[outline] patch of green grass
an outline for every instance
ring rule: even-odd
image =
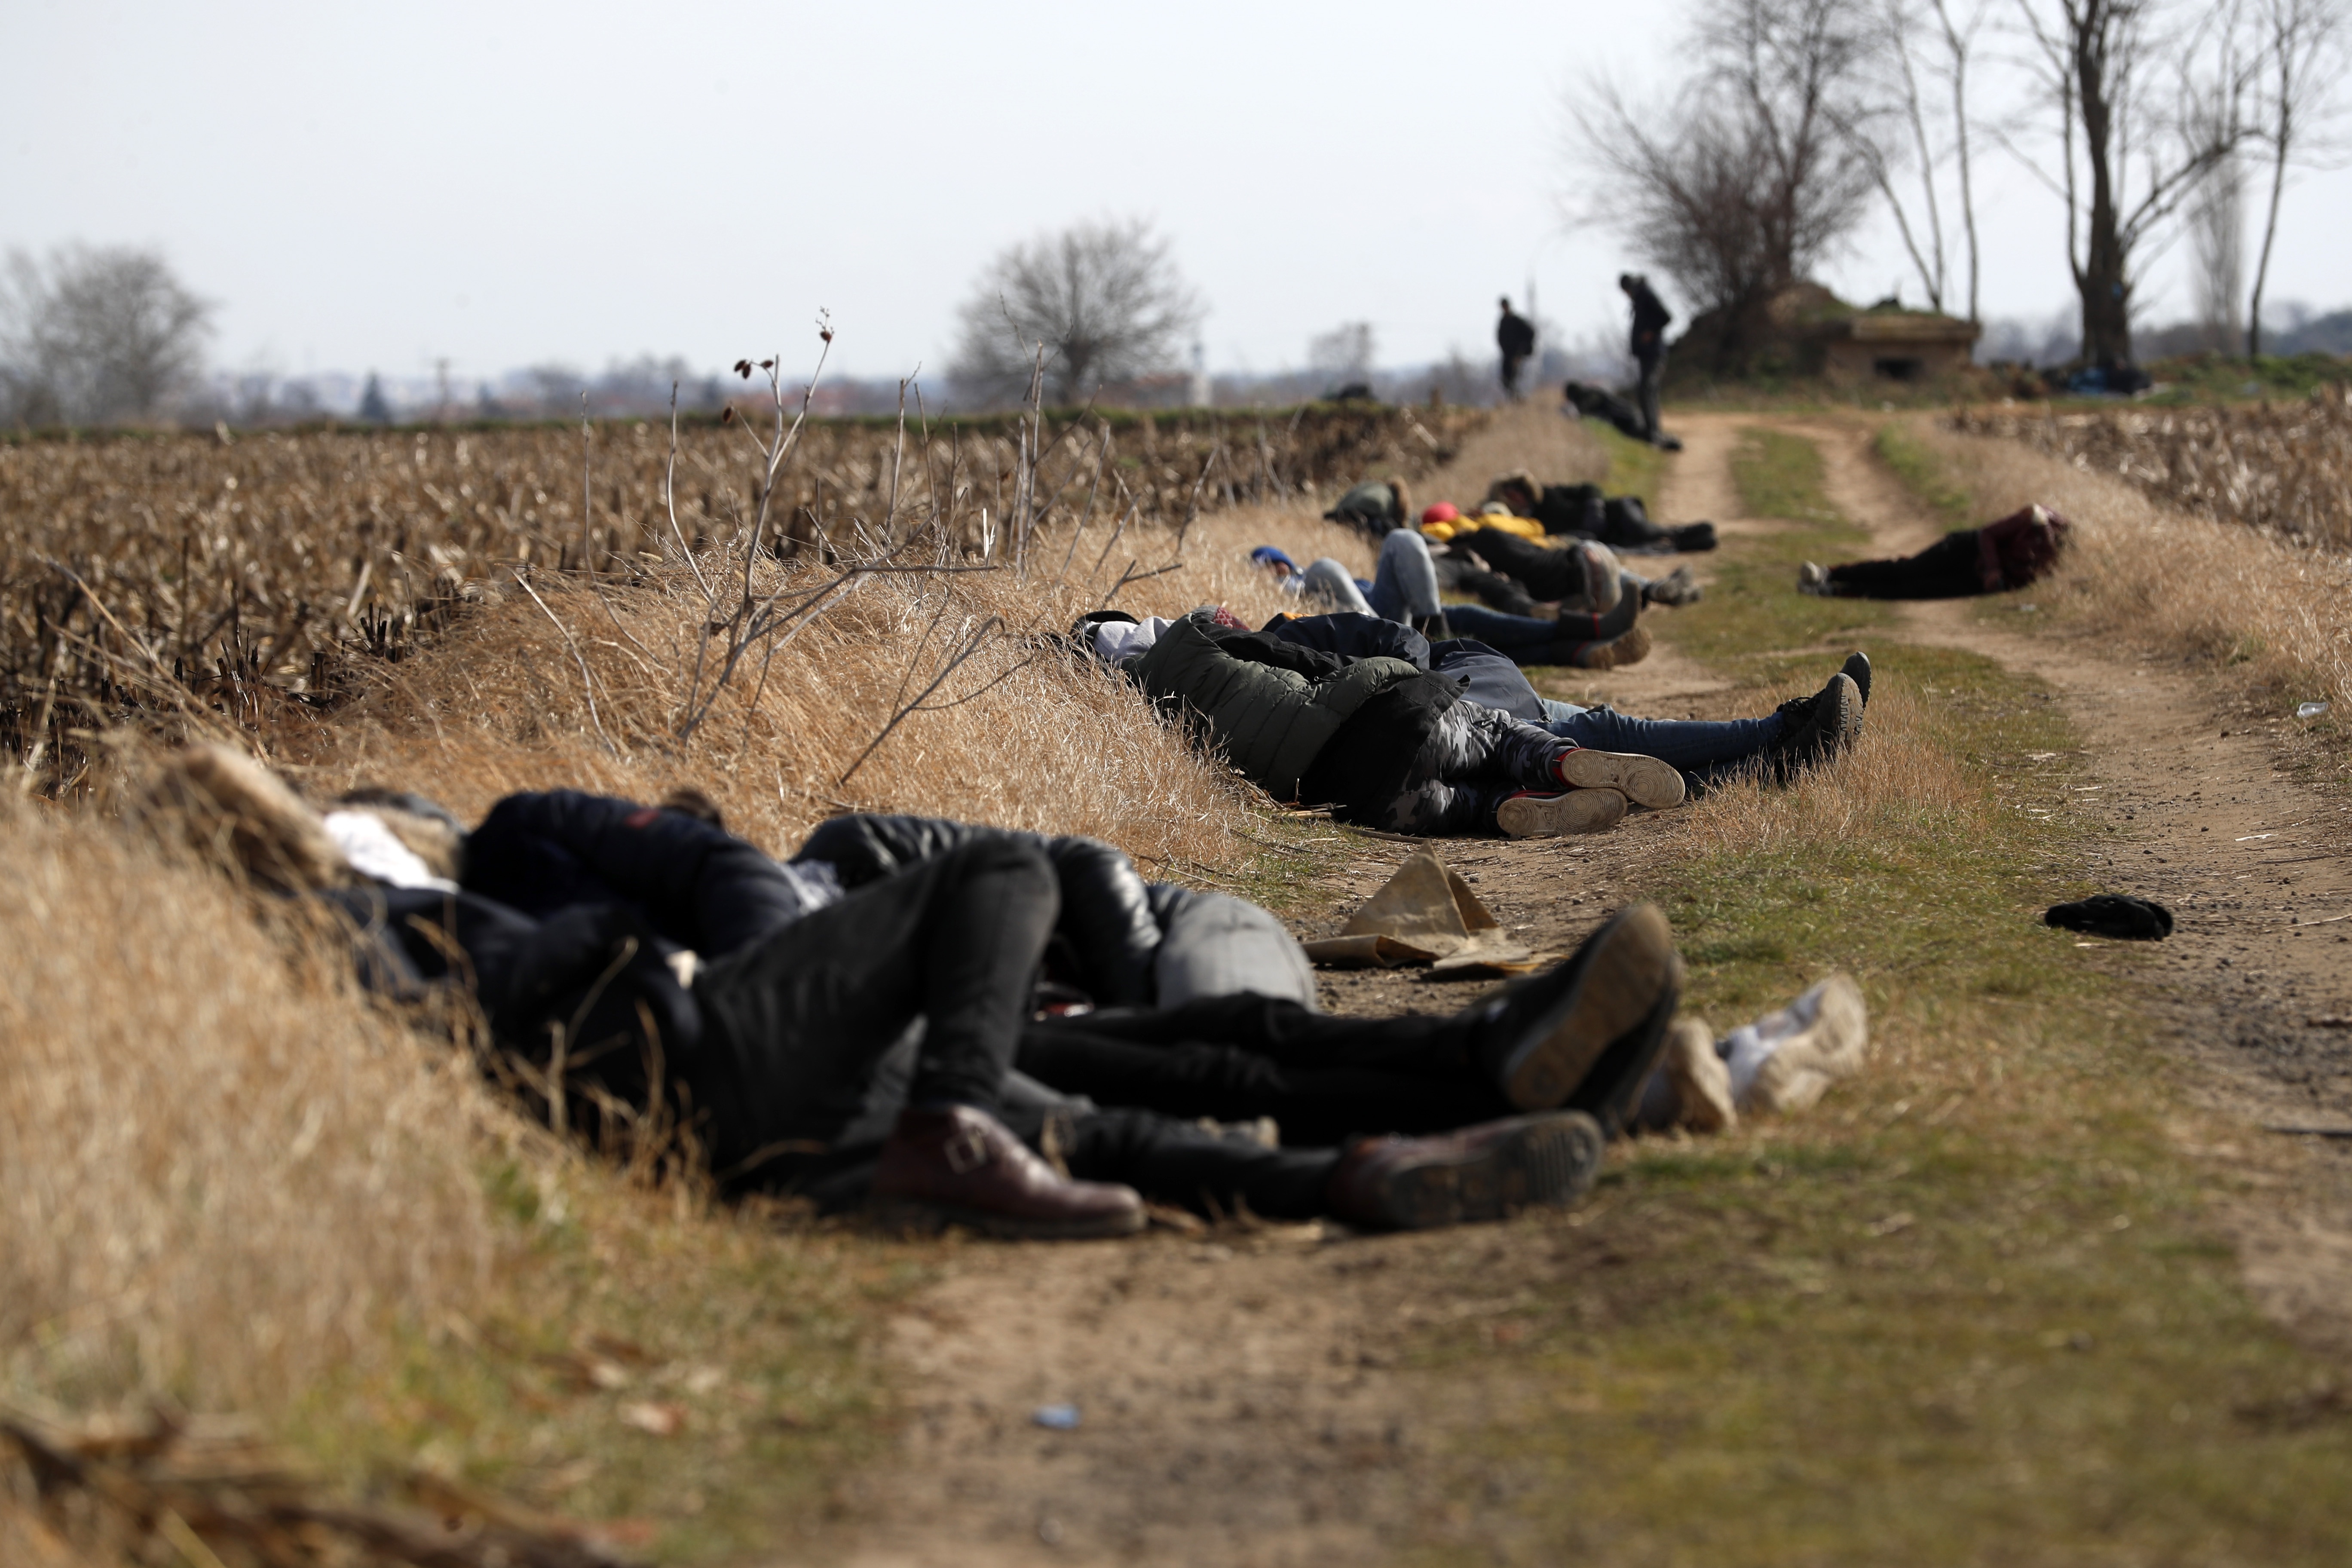
[[[1820,454],[1811,442],[1767,428],[1745,431],[1733,457],[1733,474],[1746,514],[1782,524],[1769,535],[1727,542],[1716,561],[1716,579],[1699,604],[1676,611],[1671,624],[1672,639],[1685,652],[1755,685],[1770,684],[1787,660],[1760,656],[1800,650],[1853,646],[1894,618],[1887,605],[1864,600],[1820,598],[1796,592],[1796,569],[1801,562],[1848,560],[1867,552],[1868,532],[1841,515],[1826,498]]]
[[[1902,423],[1889,423],[1880,427],[1874,437],[1874,452],[1918,500],[1937,513],[1949,530],[1975,526],[1979,521],[1973,494],[1957,481],[1943,459]]]
[[[1634,496],[1641,499],[1646,510],[1655,515],[1658,491],[1664,475],[1666,454],[1646,442],[1631,439],[1611,426],[1596,422],[1587,422],[1584,428],[1591,434],[1608,458],[1608,470],[1601,488],[1611,496]]]
[[[2074,738],[2042,685],[1964,651],[1876,647],[1874,714],[1903,711],[1905,753],[1964,786],[1941,810],[1864,801],[1845,825],[1817,818],[1670,867],[1646,890],[1667,910],[1691,971],[1685,1008],[1727,1029],[1836,967],[1856,975],[1872,1009],[1872,1066],[1806,1115],[1709,1140],[1643,1140],[1624,1153],[1573,1222],[1532,1223],[1486,1290],[1500,1308],[1422,1342],[1422,1365],[1498,1390],[1488,1423],[1448,1458],[1482,1506],[1447,1519],[1427,1553],[1439,1561],[1755,1564],[2341,1561],[2352,1421],[2332,1398],[2328,1369],[2253,1310],[2208,1205],[2220,1178],[2183,1154],[2179,1133],[2200,1131],[2130,986],[2140,950],[2080,940],[2038,923],[2042,907],[2088,890],[2086,851],[2110,830],[2081,807]],[[1785,510],[1803,500],[1802,458],[1759,442],[1758,478],[1795,475]],[[1779,631],[1756,643],[1722,642],[1730,668],[1767,667]],[[1776,542],[1729,541],[1730,565]]]
[[[868,1340],[888,1308],[925,1277],[908,1249],[886,1241],[783,1227],[751,1209],[708,1215],[625,1189],[607,1172],[574,1169],[557,1180],[502,1163],[485,1174],[492,1202],[517,1237],[478,1317],[408,1334],[402,1360],[383,1374],[331,1381],[310,1393],[285,1436],[332,1480],[366,1491],[394,1485],[412,1468],[433,1472],[564,1515],[613,1526],[626,1542],[667,1563],[731,1561],[771,1552],[828,1513],[839,1479],[879,1454],[888,1438],[889,1392]]]

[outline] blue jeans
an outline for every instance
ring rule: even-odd
[[[1455,636],[1475,639],[1507,655],[1527,648],[1548,647],[1556,642],[1579,640],[1573,628],[1554,620],[1512,615],[1478,605],[1454,605],[1444,607],[1448,624]]]
[[[1721,721],[1661,721],[1629,717],[1604,707],[1587,709],[1545,698],[1548,722],[1541,726],[1552,734],[1589,749],[1654,757],[1686,772],[1745,761],[1768,748],[1780,734],[1780,720],[1777,714],[1757,719]]]

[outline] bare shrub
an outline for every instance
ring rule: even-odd
[[[104,823],[11,803],[0,805],[0,853],[10,868],[11,893],[0,911],[0,1385],[87,1404],[165,1392],[193,1403],[280,1401],[332,1368],[379,1366],[396,1326],[433,1327],[484,1289],[492,1259],[493,1235],[471,1167],[481,1099],[456,1058],[437,1062],[400,1026],[357,998],[337,942],[297,952],[257,924],[247,898],[205,869],[171,859]]]
[[[1051,401],[1066,407],[1077,405],[1108,383],[1124,382],[1172,367],[1180,342],[1200,321],[1204,309],[1174,264],[1169,243],[1144,220],[1084,222],[1007,248],[988,264],[961,310],[961,337],[951,374],[961,396],[980,406],[1013,405],[1026,395],[1038,347],[1045,351],[1045,374]]]

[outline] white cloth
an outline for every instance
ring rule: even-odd
[[[1139,623],[1108,622],[1097,623],[1093,632],[1093,652],[1108,663],[1118,664],[1149,649],[1171,623],[1167,618],[1153,616]]]
[[[324,816],[324,827],[353,868],[380,882],[404,889],[426,889],[453,893],[458,890],[457,883],[434,876],[424,860],[394,836],[387,825],[373,813],[362,811],[334,811]]]

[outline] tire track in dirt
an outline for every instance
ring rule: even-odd
[[[2309,1021],[2352,1015],[2352,920],[2315,924],[2352,913],[2352,802],[2298,779],[2290,721],[2250,712],[2186,666],[2137,656],[2106,639],[2036,622],[2030,591],[2010,600],[2013,628],[1979,619],[1977,600],[1906,605],[1902,637],[1916,643],[1973,651],[2047,682],[2084,741],[2092,784],[2078,788],[2074,810],[2088,815],[2106,835],[2081,869],[2104,889],[2150,896],[2175,910],[2176,934],[2159,944],[2096,944],[2084,958],[2128,974],[2190,1064],[2193,1098],[2237,1130],[2218,1141],[2181,1128],[2183,1153],[2211,1162],[2221,1184],[2263,1194],[2218,1199],[2254,1297],[2276,1321],[2337,1353],[2352,1351],[2352,1140],[2299,1139],[2263,1130],[2282,1126],[2352,1127],[2352,1031]],[[1870,452],[1871,428],[1837,421],[1749,419],[1811,438],[1821,447],[1832,501],[1871,531],[1879,554],[1908,553],[1932,542],[1944,528]]]

